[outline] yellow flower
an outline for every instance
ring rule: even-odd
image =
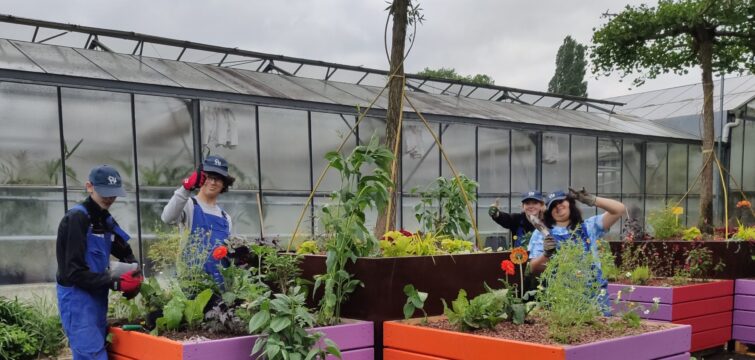
[[[520,265],[523,264],[527,261],[528,257],[527,251],[522,247],[518,247],[511,250],[510,259],[514,264]]]
[[[683,207],[679,207],[677,206],[672,208],[672,213],[675,215],[680,215],[684,214],[684,211]]]

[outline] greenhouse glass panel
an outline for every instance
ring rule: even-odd
[[[552,133],[544,133],[542,139],[542,188],[547,191],[553,191],[557,189],[566,189],[569,185],[569,135]]]
[[[744,121],[745,125],[744,154],[751,156],[755,153],[755,121],[751,121]],[[750,192],[755,190],[755,168],[754,161],[751,160],[746,162],[743,171],[743,175],[742,186],[744,190]]]
[[[510,167],[509,160],[510,156],[509,135],[509,130],[484,128],[480,127],[478,136],[479,186],[479,194],[508,194],[510,190]]]
[[[134,156],[130,94],[63,88],[61,96],[65,146],[70,153],[65,165],[72,170],[71,179],[68,183],[68,208],[84,200],[87,195],[84,187],[91,169],[101,164],[108,164],[117,169],[122,178],[124,187],[128,195],[124,198],[120,198],[111,206],[110,211],[123,229],[133,235],[137,235],[136,207],[134,169]],[[136,254],[138,246],[132,246]],[[102,109],[108,109],[105,114]]]
[[[580,136],[572,135],[572,154],[571,152],[572,164],[571,181],[572,187],[585,187],[588,192],[595,192],[597,189],[596,185],[597,153],[597,138],[588,136]]]
[[[646,192],[649,194],[666,194],[666,185],[667,178],[666,174],[667,168],[667,154],[668,146],[664,143],[647,143],[646,168]]]
[[[82,56],[72,48],[59,46],[50,46],[43,44],[32,43],[20,41],[10,41],[15,45],[25,54],[48,73],[64,75],[113,80],[114,78],[93,63]]]
[[[151,68],[141,63],[137,58],[128,55],[92,50],[76,49],[74,50],[116,78],[121,81],[136,82],[172,86],[179,85]]]
[[[401,209],[402,220],[401,223],[401,228],[409,231],[413,233],[418,231],[423,230],[420,225],[415,215],[417,212],[414,207],[419,204],[420,200],[419,197],[409,196],[404,196],[403,199]],[[430,229],[423,231],[432,231]]]
[[[231,217],[232,223],[232,234],[245,236],[250,239],[258,239],[260,236],[260,210],[264,216],[267,210],[267,206],[258,207],[258,192],[254,191],[245,191],[231,190],[231,191],[219,197],[218,200],[219,206]]]
[[[456,170],[461,176],[462,174],[475,181],[476,158],[475,151],[475,126],[455,124],[442,124],[440,129],[444,129],[441,140],[443,145],[443,149]],[[442,177],[451,178],[454,176],[444,157],[441,162]]]
[[[699,196],[695,195],[688,195],[687,199],[687,205],[685,209],[686,221],[686,227],[694,226],[698,225],[699,216],[700,212],[699,210],[700,205],[700,201]]]
[[[229,164],[229,174],[236,178],[233,189],[240,190],[258,189],[257,134],[254,107],[248,105],[203,101],[200,104],[201,131],[202,135],[203,157],[210,155],[218,155],[226,159]]]
[[[27,57],[11,44],[8,40],[0,39],[0,68],[6,69],[37,72],[43,72],[43,70],[36,65]]]
[[[604,240],[609,241],[617,241],[620,239],[620,235],[623,221],[619,220],[608,229],[603,237]],[[594,216],[594,212],[598,208],[594,207],[586,209],[580,208],[583,217],[586,221],[589,217]],[[615,197],[609,196],[604,196],[607,198],[612,199],[617,201],[621,201],[620,199]],[[598,213],[599,214],[605,213],[603,210],[599,210]]]
[[[613,139],[599,139],[598,144],[598,179],[598,194],[617,194],[621,192],[621,140]]]
[[[281,246],[287,247],[296,226],[296,222],[307,199],[307,196],[276,196],[268,194],[263,197],[263,209],[264,237],[267,239],[273,239],[277,238]],[[300,236],[311,236],[312,230],[309,210],[308,208],[305,216],[298,230],[297,241]]]
[[[695,145],[689,145],[688,148],[689,153],[688,168],[688,185],[690,189],[690,193],[695,193],[700,194],[701,180],[697,175],[701,172],[702,166],[702,159],[701,146]]]
[[[427,129],[423,123],[405,121],[403,125],[402,148],[402,166],[403,192],[407,193],[416,188],[422,189],[426,187],[439,176],[439,153],[437,145]],[[437,124],[431,124],[433,131],[437,134],[439,128]]]
[[[643,193],[643,186],[644,182],[642,178],[641,164],[642,164],[643,149],[644,143],[640,141],[625,139],[623,143],[623,153],[622,192],[625,194],[639,194]]]
[[[381,118],[369,117],[365,117],[359,125],[358,128],[359,144],[368,144],[372,136],[378,136],[380,142],[385,144],[386,130],[386,124],[385,119]]]
[[[344,145],[340,153],[348,157],[356,146],[356,137],[352,132],[355,123],[354,116],[348,115],[311,112],[312,128],[312,145],[313,177],[315,185],[322,172],[328,166],[328,162],[325,158],[325,154],[332,151],[336,151],[343,142]],[[341,179],[338,170],[334,168],[328,168],[327,172],[317,191],[322,191],[329,192],[341,188]]]
[[[645,213],[644,220],[646,225],[645,230],[649,235],[654,233],[647,220],[655,213],[661,212],[665,209],[666,205],[666,198],[663,196],[647,196],[645,203]],[[680,216],[680,222],[684,222],[684,216]]]
[[[262,178],[262,188],[273,190],[310,190],[310,157],[307,121],[307,112],[294,110],[263,107],[259,107],[259,115],[261,163],[260,170]]]
[[[537,188],[537,176],[536,171],[537,161],[536,157],[537,141],[537,133],[512,130],[512,162],[511,166],[512,180],[512,194],[521,194]]]
[[[687,158],[688,154],[687,152],[688,146],[684,144],[669,144],[668,163],[668,193],[681,195],[685,193],[688,185],[687,180]]]
[[[743,121],[742,125],[731,128],[730,139],[730,174],[732,178],[728,179],[729,185],[731,189],[740,189],[743,183],[742,173],[743,175],[743,165],[745,141],[744,138],[745,128],[748,122],[749,121]],[[751,130],[755,133],[755,126],[751,126]]]
[[[644,200],[642,196],[625,196],[622,201],[626,208],[626,212],[629,218],[637,219],[641,224],[644,223],[644,214],[643,212]],[[613,227],[618,228],[621,232],[627,219],[626,213]],[[601,213],[605,211],[600,210]]]
[[[508,197],[494,197],[490,196],[480,198],[477,204],[477,224],[480,235],[480,240],[484,243],[485,247],[492,247],[495,251],[498,247],[509,248],[511,232],[495,222],[488,214],[488,210],[490,206],[498,201],[498,207],[500,212],[512,213]],[[517,202],[514,208],[513,212],[518,212],[522,210]]]

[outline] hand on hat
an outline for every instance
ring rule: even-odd
[[[582,189],[578,191],[571,188],[569,188],[569,192],[568,197],[574,199],[583,203],[589,206],[595,206],[596,200],[596,196],[588,193],[583,186]]]
[[[190,176],[184,179],[182,184],[185,189],[191,191],[199,188],[203,185],[206,180],[206,175],[200,168],[192,173]]]

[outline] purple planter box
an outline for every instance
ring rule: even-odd
[[[689,350],[691,346],[691,326],[685,326],[633,336],[629,336],[587,344],[565,347],[566,359],[601,359],[610,357],[612,359],[658,359],[659,354],[675,354],[659,358],[663,359],[689,359]]]
[[[735,283],[734,308],[733,316],[732,339],[744,343],[755,344],[755,279],[737,279]]]
[[[252,360],[250,354],[255,342],[260,337],[256,335],[196,342],[181,342],[137,332],[126,332],[116,328],[111,330],[113,341],[109,351],[110,359],[117,360],[197,359]],[[348,320],[345,324],[316,328],[312,330],[324,333],[325,337],[335,342],[341,351],[343,359],[352,360],[372,360],[374,356],[374,345],[373,322]],[[328,359],[336,359],[329,355]]]

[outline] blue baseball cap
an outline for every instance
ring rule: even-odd
[[[544,202],[543,197],[541,192],[537,191],[530,191],[526,193],[525,194],[521,202],[524,202],[528,200],[535,200],[540,202]]]
[[[567,199],[567,194],[564,192],[560,190],[548,194],[547,199],[547,209],[550,210],[552,204],[553,204],[558,201],[562,200]]]
[[[121,176],[116,169],[108,165],[100,165],[92,169],[89,175],[89,181],[93,186],[95,191],[102,197],[123,197],[127,195],[123,187]]]
[[[228,177],[228,165],[227,161],[223,158],[219,156],[213,156],[208,156],[203,162],[203,171],[216,173],[221,175],[224,177]]]

